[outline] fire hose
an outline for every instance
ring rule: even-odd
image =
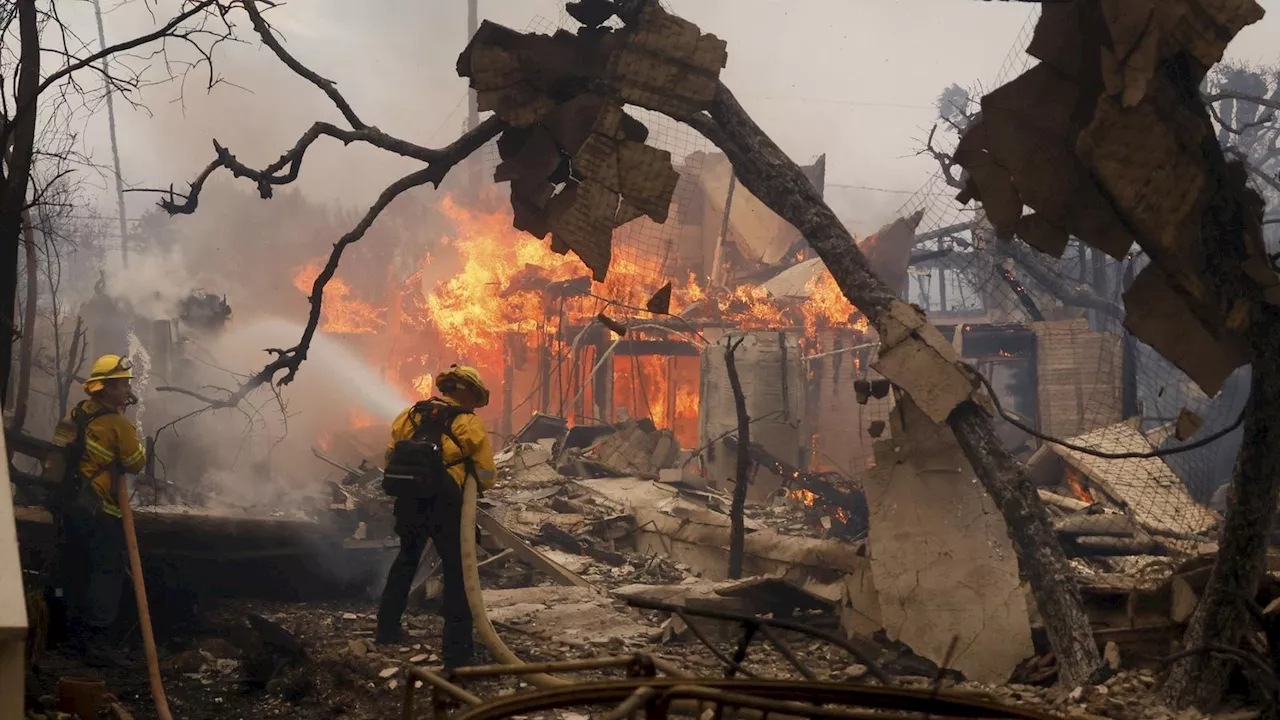
[[[139,620],[147,663],[150,687],[156,707],[157,714],[161,720],[172,720],[160,672],[156,648],[152,629],[139,549],[127,483],[120,481],[117,501],[122,513],[123,530],[125,535],[129,557],[132,583],[135,593]]]
[[[475,628],[481,640],[489,649],[500,663],[506,665],[523,665],[523,661],[510,650],[497,633],[486,613],[480,582],[476,550],[477,493],[475,480],[468,474],[463,489],[463,500],[461,516],[461,551],[465,592]],[[552,689],[570,685],[569,681],[544,673],[537,673],[523,677],[527,682],[540,689]]]
[[[517,666],[526,664],[501,640],[487,614],[481,589],[476,550],[477,491],[474,479],[468,475],[463,488],[463,500],[461,516],[461,551],[465,592],[477,634],[500,664]],[[554,689],[571,685],[571,681],[545,673],[523,675],[522,679],[539,689]],[[665,674],[677,677],[688,677],[669,662],[655,659],[655,666]]]

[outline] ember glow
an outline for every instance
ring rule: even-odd
[[[818,496],[811,491],[804,489],[797,489],[789,491],[788,496],[792,499],[801,502],[807,507],[813,507],[818,500]]]

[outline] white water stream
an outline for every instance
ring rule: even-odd
[[[380,370],[372,366],[348,345],[333,336],[317,333],[311,344],[307,359],[302,363],[294,387],[296,392],[305,388],[324,385],[326,395],[339,394],[352,405],[358,406],[377,420],[390,421],[413,401],[401,391],[382,380]],[[229,367],[243,367],[253,356],[250,350],[271,347],[288,348],[296,344],[303,331],[302,323],[278,318],[265,318],[229,328],[216,346],[221,356],[234,349],[237,358],[224,357]],[[271,358],[264,351],[257,355],[258,362],[267,363]]]

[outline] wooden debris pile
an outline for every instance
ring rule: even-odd
[[[1159,557],[1180,559],[1196,554],[1209,545],[1222,518],[1190,497],[1182,481],[1161,457],[1109,459],[1057,445],[1045,445],[1033,455],[1028,464],[1039,486],[1039,494],[1054,516],[1054,527],[1070,554],[1085,561],[1080,565],[1096,572],[1131,572]],[[1130,422],[1121,422],[1068,439],[1072,445],[1111,454],[1151,452],[1152,443]]]

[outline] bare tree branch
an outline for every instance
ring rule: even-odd
[[[258,9],[255,0],[242,0],[243,5],[249,16],[255,30],[265,45],[269,48],[293,71],[323,91],[336,106],[353,129],[364,130],[368,128],[360,119],[347,101],[340,93],[333,82],[323,78],[300,62],[287,51],[275,36],[270,27],[264,20]]]
[[[29,110],[33,110],[39,96],[52,86],[75,73],[86,68],[93,69],[95,64],[104,58],[146,45],[173,34],[184,22],[216,6],[223,15],[230,8],[221,6],[217,0],[201,0],[172,18],[164,25],[150,33],[135,37],[103,49],[70,63],[51,73],[37,86],[34,93],[25,96],[21,94],[14,111],[15,117]],[[7,144],[9,128],[0,128],[0,146]]]
[[[171,195],[158,203],[169,214],[191,214],[197,209],[200,193],[209,177],[220,168],[226,168],[233,176],[254,180],[263,199],[273,197],[274,186],[292,183],[297,179],[307,150],[319,137],[328,136],[349,144],[353,142],[363,142],[393,153],[428,163],[431,172],[423,184],[429,182],[437,187],[450,169],[499,133],[505,126],[499,118],[491,117],[447,147],[439,149],[427,148],[386,134],[374,128],[348,130],[323,122],[314,123],[287,152],[274,162],[261,170],[256,170],[239,161],[230,151],[215,140],[213,144],[217,157],[199,173],[186,194],[160,190]],[[183,198],[181,202],[174,201],[174,196]]]
[[[940,165],[944,181],[951,187],[962,190],[965,186],[962,179],[955,176],[953,169],[956,165],[951,155],[936,148],[933,143],[937,128],[936,123],[931,129],[924,148],[918,154],[927,154],[933,157]]]
[[[394,199],[407,190],[429,184],[438,186],[450,169],[473,153],[500,132],[504,124],[495,118],[491,118],[444,148],[427,152],[434,159],[425,167],[408,174],[386,187],[356,225],[336,242],[325,265],[314,281],[309,299],[310,313],[303,333],[297,345],[287,349],[266,349],[276,358],[238,388],[222,398],[213,398],[186,391],[182,392],[217,407],[236,407],[247,395],[260,386],[276,382],[276,376],[284,372],[278,383],[284,385],[291,382],[308,353],[312,340],[320,322],[324,288],[336,272],[344,250],[362,238],[380,214]],[[236,161],[229,153],[222,151],[217,159],[199,175],[186,202],[180,205],[164,200],[159,204],[170,213],[185,213],[193,211],[198,201],[198,191],[204,180],[219,167],[228,167],[235,175],[254,179],[262,187],[277,184],[266,171],[256,171]],[[295,162],[300,164],[302,156],[300,152]]]
[[[1280,100],[1276,100],[1269,98],[1228,90],[1222,90],[1217,92],[1204,94],[1202,96],[1203,101],[1209,105],[1225,100],[1234,100],[1247,102],[1276,110],[1280,110]]]
[[[1071,283],[1057,274],[1050,266],[1043,254],[1031,249],[1019,241],[1006,241],[996,240],[995,244],[997,252],[1011,259],[1033,280],[1065,305],[1086,308],[1100,312],[1122,323],[1124,319],[1123,308],[1091,291],[1087,285]]]
[[[1234,154],[1237,159],[1244,164],[1246,168],[1252,175],[1265,183],[1275,191],[1280,192],[1280,180],[1275,175],[1264,170],[1240,152]]]

